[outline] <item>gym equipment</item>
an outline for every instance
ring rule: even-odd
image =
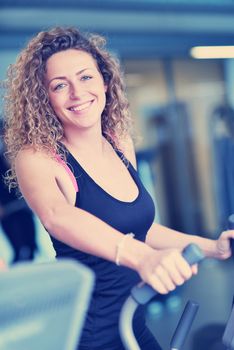
[[[224,345],[227,347],[227,350],[234,350],[234,300],[233,298],[233,303],[232,310],[227,323],[225,329],[222,340]],[[228,229],[234,229],[234,214],[233,214],[229,216],[228,221]],[[232,256],[234,253],[234,239],[232,239],[231,242],[232,252]]]
[[[132,288],[131,294],[125,302],[121,310],[119,324],[120,335],[126,350],[140,350],[134,335],[132,328],[132,323],[133,317],[138,305],[143,305],[150,301],[153,297],[157,295],[156,291],[148,285],[142,282],[136,286]],[[181,346],[183,345],[185,338],[191,326],[193,320],[196,314],[198,307],[199,306],[190,302],[186,308],[173,338],[173,342],[171,344],[171,350],[179,349],[178,345]],[[185,248],[182,254],[183,256],[190,265],[197,263],[204,259],[204,255],[198,246],[194,244],[191,244]]]
[[[157,162],[160,168],[160,176],[157,176],[160,183],[160,187],[163,192],[164,201],[163,202],[167,225],[176,230],[193,234],[204,231],[204,221],[202,209],[200,203],[202,202],[201,197],[194,150],[193,129],[191,126],[191,120],[187,106],[184,102],[173,102],[155,109],[148,112],[149,124],[148,128],[156,142],[155,148],[157,149]]]
[[[17,264],[7,271],[0,273],[0,283],[1,287],[0,298],[0,350],[50,350],[54,349],[59,350],[75,350],[77,346],[80,336],[94,283],[94,275],[92,271],[83,265],[68,259],[63,259],[53,262],[40,264],[24,263]]]
[[[233,230],[234,230],[234,214],[233,214],[229,216],[228,219],[228,229]],[[231,243],[232,255],[234,258],[234,239],[231,239]]]
[[[227,323],[225,329],[222,340],[224,345],[227,347],[227,350],[234,350],[234,307],[233,305],[232,310]]]
[[[186,339],[187,336],[191,328],[193,322],[197,313],[199,306],[200,305],[196,302],[189,300],[186,305],[183,312],[173,336],[170,344],[171,350],[178,350],[182,348]]]
[[[219,231],[226,229],[227,217],[234,212],[234,194],[233,190],[234,182],[234,131],[234,109],[227,105],[221,105],[215,109],[210,120],[211,143],[212,141],[214,176],[214,188],[216,200],[217,211],[216,216],[218,221]]]

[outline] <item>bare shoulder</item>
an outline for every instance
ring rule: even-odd
[[[36,177],[52,171],[52,167],[53,161],[52,157],[51,157],[44,152],[40,151],[37,151],[31,148],[27,148],[20,150],[16,157],[15,162],[16,171],[17,177],[21,177],[21,175],[28,175],[32,174]]]
[[[43,203],[49,202],[49,198],[57,192],[57,188],[55,175],[54,164],[55,163],[52,157],[43,152],[35,150],[31,148],[25,148],[19,152],[15,160],[15,164],[17,179],[20,189],[24,197],[32,209],[36,209],[38,203],[45,202]]]
[[[16,161],[16,166],[28,161],[32,162],[43,161],[50,161],[48,160],[52,158],[44,152],[42,151],[38,151],[30,147],[28,147],[20,150],[17,155],[16,158],[15,163]]]
[[[128,135],[123,139],[121,140],[120,144],[120,148],[123,153],[127,159],[131,162],[134,167],[137,168],[136,157],[134,144],[132,139],[130,135]]]

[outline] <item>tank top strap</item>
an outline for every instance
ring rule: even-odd
[[[68,174],[71,180],[76,191],[77,193],[79,190],[79,188],[75,177],[72,171],[67,164],[60,156],[61,155],[55,154],[55,159],[59,162],[57,163],[61,164]]]
[[[128,169],[128,170],[130,173],[132,177],[133,177],[137,184],[139,184],[138,172],[137,171],[130,161],[125,157],[124,153],[120,150],[115,150],[116,153]]]
[[[117,149],[114,149],[116,153],[126,166],[130,166],[128,165],[131,164],[129,160],[127,159],[122,151]]]

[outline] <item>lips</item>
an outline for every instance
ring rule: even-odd
[[[74,112],[78,112],[82,111],[87,108],[92,104],[93,100],[89,101],[88,101],[81,104],[77,104],[72,106],[68,108],[68,110]]]

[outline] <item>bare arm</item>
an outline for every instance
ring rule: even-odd
[[[231,256],[229,239],[234,237],[234,231],[228,231],[222,234],[218,240],[216,240],[205,238],[199,236],[182,233],[161,225],[154,222],[147,234],[146,243],[150,246],[156,249],[163,249],[176,248],[182,250],[186,246],[191,243],[195,243],[203,250],[207,257],[212,257],[221,259],[225,259]]]

